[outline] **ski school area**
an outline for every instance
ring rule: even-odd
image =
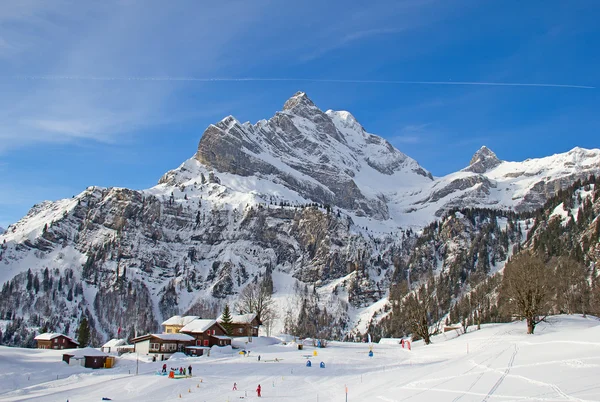
[[[112,369],[91,369],[62,362],[60,350],[26,349],[0,346],[0,401],[185,401],[256,401],[265,399],[273,401],[456,401],[600,401],[600,322],[596,317],[566,316],[549,317],[548,322],[539,324],[534,335],[526,335],[526,323],[492,324],[459,336],[457,331],[434,336],[431,346],[415,340],[409,350],[391,339],[379,344],[330,342],[325,349],[306,345],[300,350],[297,344],[272,337],[258,337],[246,345],[241,338],[233,341],[246,351],[229,347],[213,347],[209,356],[192,357],[176,354],[166,361],[156,361],[131,353],[122,355]]]

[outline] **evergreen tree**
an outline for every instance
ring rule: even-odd
[[[221,318],[221,324],[226,331],[227,335],[232,335],[233,329],[232,318],[229,306],[230,305],[226,304],[223,312]]]
[[[80,322],[80,323],[77,335],[77,339],[80,347],[85,347],[89,345],[90,339],[90,329],[89,324],[87,319],[84,315]]]

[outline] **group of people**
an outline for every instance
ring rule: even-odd
[[[173,368],[173,366],[170,370],[171,373],[175,374],[184,375],[188,374],[186,375],[192,376],[192,367],[190,364],[187,369],[187,372],[185,367]],[[165,374],[167,373],[167,365],[165,362],[162,367],[162,373]]]
[[[256,390],[258,398],[259,397],[261,397],[261,385],[259,384]],[[238,390],[236,381],[234,382],[232,390],[234,391]]]

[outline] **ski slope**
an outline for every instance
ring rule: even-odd
[[[525,335],[525,323],[494,324],[458,337],[454,332],[436,336],[429,347],[414,341],[412,351],[402,349],[399,345],[373,344],[374,357],[368,358],[369,345],[332,342],[314,358],[312,345],[299,352],[295,344],[271,344],[270,339],[255,339],[249,358],[228,349],[223,353],[211,353],[211,357],[189,358],[167,362],[168,367],[193,366],[194,378],[177,380],[155,375],[163,363],[139,362],[139,375],[135,375],[135,355],[120,360],[114,369],[96,370],[68,366],[60,360],[61,352],[0,347],[0,401],[99,401],[104,397],[117,401],[211,401],[258,400],[255,390],[260,383],[263,389],[262,399],[274,401],[345,401],[345,386],[348,391],[348,401],[519,401],[583,401],[600,400],[600,321],[595,317],[557,316],[538,326],[535,335]],[[306,356],[310,356],[312,367],[305,367]],[[238,391],[231,391],[234,381],[238,387]],[[318,368],[321,361],[326,364],[326,368]]]

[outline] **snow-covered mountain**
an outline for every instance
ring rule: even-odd
[[[469,207],[521,210],[531,210],[579,178],[600,174],[600,150],[575,149],[567,153],[521,162],[503,162],[483,146],[464,170],[437,178],[382,138],[367,132],[348,111],[320,111],[306,95],[300,91],[284,104],[283,110],[268,120],[241,124],[232,115],[206,129],[194,156],[175,169],[166,173],[155,187],[143,191],[90,187],[74,198],[38,204],[0,236],[0,282],[5,284],[0,302],[0,319],[11,319],[23,345],[32,337],[26,328],[47,325],[72,334],[83,311],[90,319],[97,339],[114,335],[120,326],[130,332],[155,330],[164,317],[176,314],[215,316],[226,301],[234,302],[240,290],[249,283],[272,275],[281,328],[285,317],[297,315],[300,292],[307,285],[313,286],[320,305],[339,321],[338,337],[362,321],[375,306],[382,307],[396,267],[417,242],[413,234],[451,209]]]

